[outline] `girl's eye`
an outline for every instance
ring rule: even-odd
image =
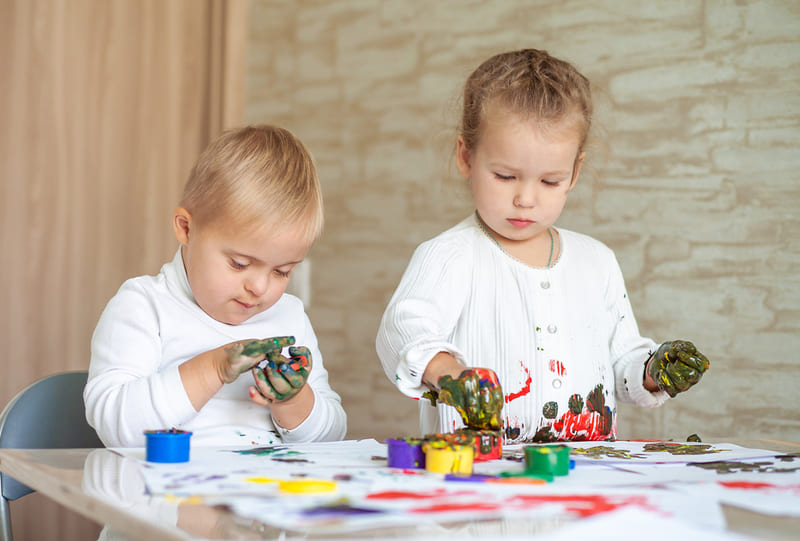
[[[515,177],[512,175],[504,175],[499,173],[495,173],[495,177],[500,180],[508,181],[509,180],[513,180]]]
[[[283,278],[287,278],[290,276],[291,272],[292,271],[282,271],[278,269],[275,269],[274,271],[279,277]]]
[[[560,183],[560,181],[552,181],[544,179],[542,179],[542,183],[548,186],[558,186]]]
[[[243,270],[247,268],[247,264],[241,263],[235,260],[231,259],[230,261],[230,265],[233,269],[238,270]]]

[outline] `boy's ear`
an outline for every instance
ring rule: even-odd
[[[189,239],[190,231],[192,224],[192,217],[189,211],[182,207],[177,207],[173,214],[173,225],[177,240],[183,245],[187,244]]]
[[[467,148],[463,136],[459,136],[457,140],[456,155],[456,165],[459,172],[465,179],[469,179],[471,174],[471,153]]]
[[[585,151],[582,151],[577,158],[574,165],[572,178],[568,191],[571,191],[574,187],[578,179],[581,169],[583,163],[586,155]]]

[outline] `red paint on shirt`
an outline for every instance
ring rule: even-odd
[[[504,398],[505,403],[509,403],[514,400],[530,393],[532,378],[529,371],[527,367],[523,365],[522,361],[520,361],[520,364],[524,373],[526,377],[525,383],[520,391],[514,393],[506,394]]]
[[[566,369],[562,362],[556,359],[551,359],[549,362],[549,370],[554,373],[560,376],[564,376],[566,373]]]

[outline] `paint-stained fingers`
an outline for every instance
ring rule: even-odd
[[[695,351],[695,353],[681,352],[678,355],[680,362],[692,368],[701,374],[708,370],[710,364],[707,358],[702,353]]]
[[[287,360],[285,362],[277,364],[271,361],[267,362],[263,369],[255,368],[253,372],[258,392],[270,403],[281,402],[288,400],[298,393],[306,382],[309,374],[301,359],[295,360]],[[251,399],[255,399],[251,393]]]
[[[284,364],[281,368],[284,377],[295,387],[301,387],[307,380],[312,368],[312,358],[310,350],[306,347],[300,346],[298,347],[289,347],[289,353],[291,358],[290,362]]]
[[[500,428],[500,422],[502,406],[504,399],[501,387],[498,385],[487,385],[482,387],[481,398],[481,409],[486,412],[486,416],[489,429],[495,430]]]
[[[482,429],[496,429],[500,427],[500,417],[503,401],[502,390],[494,372],[488,369],[477,368],[464,370],[455,381],[448,375],[442,376],[437,383],[441,389],[439,393],[439,400],[444,403],[455,407],[461,416],[464,424],[471,428]]]
[[[291,384],[286,378],[282,372],[282,368],[287,365],[283,364],[278,365],[274,363],[270,362],[264,368],[263,372],[269,385],[278,399],[284,399],[287,393],[289,393],[293,390],[293,386]]]
[[[218,372],[223,383],[230,383],[236,380],[238,376],[256,365],[263,360],[264,354],[252,350],[251,345],[260,341],[254,340],[245,340],[225,345],[222,348],[224,355],[218,364]]]
[[[293,388],[298,389],[304,385],[308,378],[309,372],[296,361],[284,364],[279,367],[280,373],[291,386]]]
[[[276,337],[263,339],[242,341],[241,343],[244,344],[241,354],[248,357],[258,357],[262,359],[266,356],[274,355],[275,353],[280,354],[283,348],[294,344],[295,340],[293,336],[284,336],[280,337]]]
[[[693,371],[684,365],[676,363],[672,364],[665,365],[665,370],[673,387],[679,392],[682,392],[686,390],[692,385],[692,381]]]
[[[294,345],[295,341],[295,336],[282,336],[280,337],[274,337],[262,340],[265,342],[271,344],[273,348],[279,351],[285,347]]]
[[[310,372],[312,365],[312,358],[310,350],[304,346],[299,346],[297,347],[290,347],[288,351],[292,360],[299,362],[301,366]]]
[[[440,389],[438,395],[438,400],[443,403],[448,405],[455,406],[457,405],[450,388],[454,385],[455,379],[454,381],[450,375],[440,377],[437,383]]]
[[[464,374],[459,378],[462,382],[464,387],[463,398],[463,406],[471,425],[475,422],[476,418],[480,416],[481,406],[481,401],[480,396],[481,390],[479,377],[473,373],[467,373],[466,377]]]
[[[255,386],[251,388],[250,397],[255,401],[263,405],[270,404],[278,400],[278,397],[264,370],[256,366],[252,371],[254,376]],[[255,400],[259,396],[264,399],[262,401]],[[258,396],[253,396],[253,390],[255,390]]]
[[[259,388],[255,386],[249,386],[249,394],[251,401],[259,405],[264,406],[269,406],[275,402],[274,398],[267,397],[262,394]]]

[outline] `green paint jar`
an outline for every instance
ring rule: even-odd
[[[524,448],[525,458],[525,473],[533,475],[558,476],[563,476],[568,474],[569,470],[569,459],[570,447],[561,445],[548,445],[546,446],[528,446]]]

